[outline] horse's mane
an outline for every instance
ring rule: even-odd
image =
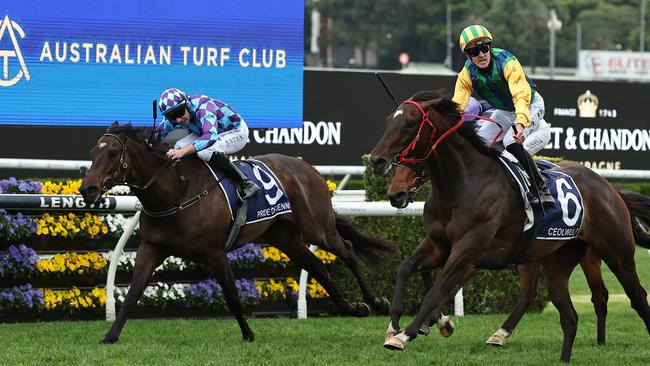
[[[122,124],[120,125],[117,121],[109,126],[106,132],[117,135],[124,135],[128,138],[136,141],[141,144],[146,145],[146,140],[149,136],[151,129],[149,128],[136,128],[131,125],[131,123]],[[163,153],[167,151],[168,147],[163,146],[159,143],[153,147],[153,151],[159,153]]]
[[[144,144],[146,138],[145,133],[149,131],[143,131],[146,129],[137,128],[137,129],[132,126],[131,123],[123,124],[120,125],[116,122],[109,126],[105,133],[108,133],[118,135],[124,135],[129,138],[137,140],[139,142]]]
[[[443,90],[437,90],[435,91],[419,91],[412,95],[409,100],[421,102],[436,99],[441,99],[440,103],[434,106],[435,110],[450,123],[454,124],[458,122],[462,116],[457,104],[450,99]],[[496,159],[501,153],[497,149],[488,147],[485,143],[484,139],[476,133],[476,121],[466,121],[455,131],[462,136],[481,153],[488,156]]]

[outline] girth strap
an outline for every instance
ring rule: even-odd
[[[205,190],[185,201],[167,210],[161,211],[152,211],[148,210],[143,207],[142,212],[149,216],[154,217],[163,217],[172,215],[185,209],[193,205],[198,202],[202,199],[206,197],[209,193],[216,185],[214,185],[209,188]]]

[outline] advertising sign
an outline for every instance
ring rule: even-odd
[[[9,125],[82,126],[106,126],[114,120],[130,121],[139,126],[151,125],[151,103],[165,88],[176,87],[190,94],[204,94],[229,104],[242,115],[250,127],[294,127],[302,125],[304,33],[304,3],[290,0],[274,1],[250,0],[171,2],[159,3],[122,0],[89,0],[67,1],[3,0],[0,4],[0,87],[0,124]]]
[[[579,55],[578,75],[591,78],[602,78],[625,79],[636,81],[641,80],[650,80],[650,53],[622,51],[610,51],[580,50]]]
[[[538,83],[545,99],[546,109],[545,119],[551,124],[552,133],[551,142],[540,154],[550,156],[556,156],[580,162],[584,165],[593,168],[613,170],[623,169],[640,170],[650,170],[650,118],[646,110],[647,105],[643,97],[650,92],[650,85],[636,83],[590,82],[549,81],[539,81]]]

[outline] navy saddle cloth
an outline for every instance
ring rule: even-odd
[[[269,166],[258,160],[250,159],[242,161],[235,161],[234,163],[245,175],[259,186],[260,190],[252,197],[248,199],[248,207],[246,223],[252,223],[267,220],[282,214],[291,213],[291,206],[285,191],[281,183],[277,177],[268,167]],[[214,169],[206,162],[225,195],[229,205],[232,220],[236,214],[239,201],[235,184],[229,179],[221,171]]]

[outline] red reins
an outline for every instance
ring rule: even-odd
[[[402,163],[406,162],[411,163],[417,163],[426,160],[433,152],[441,142],[460,127],[464,121],[464,115],[455,125],[440,136],[431,146],[428,150],[425,156],[418,158],[409,158],[405,156],[415,148],[417,143],[420,139],[421,133],[425,123],[431,126],[432,130],[430,134],[428,143],[432,142],[435,135],[436,129],[429,117],[429,112],[425,112],[420,104],[412,100],[408,100],[402,103],[405,104],[412,104],[422,113],[423,117],[418,129],[418,133],[408,146],[398,155],[397,160]]]
[[[431,146],[428,150],[425,156],[417,158],[409,158],[405,155],[414,150],[421,137],[421,132],[426,123],[431,126],[432,130],[428,139],[428,143],[430,144],[435,136],[436,129],[429,117],[429,112],[426,112],[418,102],[410,100],[406,100],[403,104],[411,104],[415,106],[423,116],[418,129],[417,135],[401,153],[395,157],[395,160],[400,163],[414,163],[421,162],[427,159],[442,141],[458,129],[464,122],[466,117],[473,117],[497,124],[501,130],[493,140],[490,146],[494,147],[498,139],[503,133],[503,128],[493,120],[488,118],[472,114],[463,114],[458,122],[452,127],[441,135]]]

